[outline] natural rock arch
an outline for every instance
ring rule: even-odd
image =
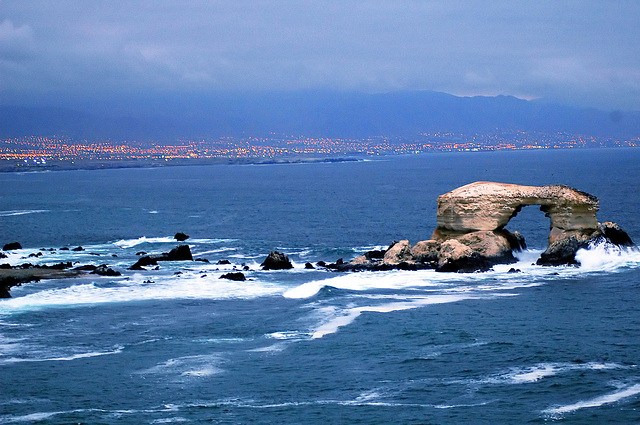
[[[437,227],[431,239],[438,240],[446,239],[477,231],[491,231],[502,230],[507,224],[524,206],[539,205],[541,209],[550,220],[549,244],[574,236],[582,237],[592,235],[598,228],[597,214],[599,201],[594,196],[563,185],[543,186],[532,186],[487,182],[475,182],[438,196]]]
[[[516,262],[513,252],[524,248],[524,239],[519,233],[506,230],[505,226],[524,206],[538,205],[550,220],[550,230],[547,247],[538,260],[537,264],[546,265],[577,264],[575,255],[579,249],[587,247],[592,243],[602,241],[621,246],[633,245],[631,239],[617,224],[608,222],[602,224],[597,222],[598,201],[595,196],[563,185],[543,186],[532,186],[487,182],[475,182],[438,196],[437,226],[429,240],[421,241],[412,246],[408,240],[396,241],[385,251],[369,252],[349,262],[333,265],[337,270],[386,270],[390,268],[414,269],[419,268],[433,268],[439,271],[473,271],[488,270],[495,264]]]

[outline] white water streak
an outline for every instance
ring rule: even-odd
[[[18,358],[12,357],[4,359],[0,358],[0,365],[5,364],[9,364],[27,362],[39,362],[62,361],[70,361],[80,359],[102,356],[108,355],[117,354],[122,352],[122,347],[112,351],[102,352],[94,352],[80,353],[68,356],[61,357],[43,358]]]
[[[31,214],[48,212],[50,210],[10,210],[6,211],[0,211],[0,217],[18,216],[23,215]]]
[[[608,404],[614,403],[627,398],[640,394],[640,384],[636,384],[622,388],[617,391],[587,400],[581,401],[576,403],[558,407],[548,409],[542,412],[551,415],[561,415],[573,412],[581,409],[599,407]]]

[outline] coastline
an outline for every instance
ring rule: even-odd
[[[152,159],[110,160],[68,160],[54,161],[44,164],[27,164],[17,163],[13,160],[0,160],[0,173],[40,172],[55,171],[90,170],[136,168],[152,168],[182,166],[215,165],[276,165],[352,162],[365,161],[366,157],[347,156],[349,157],[291,157],[269,158],[197,158],[164,160]]]
[[[329,156],[289,156],[285,155],[272,157],[226,157],[204,158],[170,158],[160,159],[156,158],[108,159],[63,159],[29,163],[17,162],[13,159],[0,159],[0,173],[24,173],[54,171],[90,170],[113,169],[150,168],[213,165],[276,165],[356,162],[387,159],[397,157],[431,154],[473,153],[510,152],[525,152],[532,151],[532,149],[516,149],[452,150],[437,150],[412,153],[392,153],[381,155],[365,155],[361,154]],[[609,151],[614,150],[635,149],[639,146],[620,146],[616,147],[605,146],[580,148],[572,147],[550,147],[542,149],[535,149],[535,151],[575,151],[596,150]]]

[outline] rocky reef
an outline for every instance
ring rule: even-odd
[[[601,223],[597,222],[598,200],[595,196],[563,185],[543,186],[528,186],[489,182],[476,182],[461,187],[438,197],[437,226],[429,240],[421,241],[412,246],[407,239],[394,243],[386,250],[369,252],[349,262],[329,266],[338,270],[377,270],[395,268],[408,269],[433,268],[439,271],[471,272],[489,270],[493,265],[515,262],[514,252],[525,248],[524,238],[519,233],[506,230],[505,225],[525,206],[537,204],[550,220],[549,244],[536,263],[540,265],[554,265],[577,264],[575,253],[595,242],[606,242],[620,246],[634,245],[630,238],[617,224],[609,222]]]
[[[321,260],[315,265],[319,268],[340,271],[435,269],[442,272],[473,272],[490,270],[495,264],[508,264],[517,262],[514,253],[526,247],[524,237],[517,232],[510,232],[505,227],[525,205],[538,205],[550,220],[548,246],[537,261],[538,265],[576,265],[576,252],[594,243],[604,242],[618,246],[632,246],[633,242],[626,232],[613,222],[599,223],[596,216],[599,206],[596,196],[562,185],[542,186],[528,186],[488,182],[475,182],[440,195],[437,200],[437,224],[429,239],[412,244],[407,239],[392,243],[387,249],[370,251],[348,262],[340,259],[330,265]],[[70,261],[48,265],[35,265],[28,263],[18,265],[0,264],[0,298],[10,297],[9,289],[24,283],[46,279],[56,279],[74,277],[89,273],[104,276],[121,276],[120,272],[104,264],[97,266],[92,264],[74,265]],[[189,245],[181,244],[166,252],[156,254],[136,253],[141,256],[128,270],[136,272],[152,272],[160,269],[158,262],[170,261],[195,262],[209,262],[203,258],[193,258]],[[263,270],[285,270],[295,268],[286,254],[273,250],[261,265]],[[244,281],[247,277],[234,265],[233,270],[220,276],[221,279]],[[22,249],[19,243],[13,242],[3,246],[3,251]],[[176,233],[175,238],[179,243],[189,238],[185,233]],[[59,250],[85,251],[81,246],[71,249],[64,247]],[[232,265],[228,260],[219,260],[218,265]],[[43,256],[41,251],[22,258]],[[305,269],[315,269],[312,264],[306,262]],[[249,267],[242,263],[242,271],[250,271]],[[0,258],[7,258],[6,254],[0,251]]]

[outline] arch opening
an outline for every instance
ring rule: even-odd
[[[512,232],[517,231],[524,237],[528,249],[542,250],[546,249],[549,243],[549,237],[551,226],[551,220],[547,217],[545,206],[523,204],[518,206],[505,226],[506,229]]]

